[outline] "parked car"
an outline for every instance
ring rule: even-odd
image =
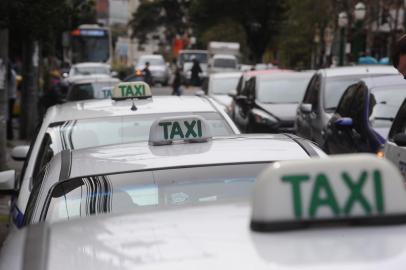
[[[152,77],[153,83],[159,83],[165,86],[169,84],[170,74],[169,69],[162,55],[142,55],[138,60],[135,66],[135,70],[142,70],[144,69],[147,62],[150,64],[149,69],[151,73]]]
[[[200,75],[201,82],[207,79],[208,57],[209,59],[208,51],[206,50],[181,50],[179,53],[177,60],[177,66],[181,69],[181,73],[182,81],[186,83],[189,83],[191,78],[191,71],[193,64],[193,60],[196,59],[199,63],[200,66],[202,70],[202,72]]]
[[[225,111],[229,114],[231,114],[231,110],[232,96],[236,94],[236,89],[242,73],[240,72],[235,72],[231,73],[225,73],[211,74],[206,82],[203,86],[203,90],[211,97],[219,103],[224,106]]]
[[[88,62],[90,63],[79,63],[71,66],[67,79],[69,82],[74,79],[78,77],[90,76],[95,75],[102,75],[110,77],[112,77],[116,75],[116,73],[111,71],[111,66],[107,64],[103,63],[94,63]]]
[[[362,78],[398,74],[398,72],[392,66],[385,66],[378,65],[374,66],[362,66],[344,67],[321,69],[313,76],[308,85],[302,102],[298,106],[295,123],[295,129],[298,136],[312,140],[322,147],[324,144],[324,134],[326,126],[336,109],[340,99],[345,90],[352,84],[356,83]]]
[[[400,75],[389,76],[363,79],[359,82],[350,86],[344,93],[339,102],[337,108],[328,123],[325,132],[325,139],[324,149],[331,154],[336,154],[362,152],[366,152],[377,153],[382,150],[390,128],[402,101],[406,98],[406,82]]]
[[[234,121],[241,130],[247,132],[294,132],[294,121],[298,104],[302,99],[307,85],[313,73],[286,72],[257,75],[250,78],[243,90],[236,98]]]

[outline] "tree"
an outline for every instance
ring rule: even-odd
[[[189,1],[183,0],[179,1],[167,0],[146,1],[144,0],[139,7],[130,20],[129,25],[133,32],[132,37],[138,39],[141,44],[145,43],[148,39],[148,34],[156,32],[159,28],[164,28],[166,32],[164,32],[166,41],[170,43],[177,34],[182,34],[188,30],[189,24],[188,14],[189,6]]]
[[[244,30],[246,38],[246,42],[250,53],[249,58],[253,61],[258,62],[262,61],[262,56],[267,48],[275,48],[277,37],[280,33],[281,25],[284,17],[285,11],[284,1],[280,0],[258,0],[254,1],[236,0],[222,0],[220,6],[218,0],[196,0],[192,2],[190,13],[192,21],[201,37],[207,30],[223,21],[228,19],[233,21],[240,25]]]

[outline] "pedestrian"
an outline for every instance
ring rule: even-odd
[[[392,50],[391,60],[393,65],[404,77],[406,80],[406,35],[403,35],[395,44]]]
[[[142,70],[144,78],[144,80],[147,84],[152,85],[153,81],[152,80],[152,76],[151,72],[149,68],[151,63],[147,62],[146,61],[144,69]]]
[[[191,84],[194,86],[199,86],[201,85],[200,78],[200,73],[202,73],[202,70],[199,62],[197,59],[193,59],[193,65],[191,69]]]
[[[14,106],[17,96],[17,86],[16,73],[11,63],[9,63],[7,69],[7,77],[8,99],[8,107],[7,128],[7,138],[8,140],[12,140],[14,139],[13,128],[13,110]]]
[[[181,94],[181,83],[182,85],[181,76],[181,72],[180,68],[176,68],[176,70],[174,76],[174,80],[172,84],[173,92],[172,90],[172,95],[175,95],[180,96]]]

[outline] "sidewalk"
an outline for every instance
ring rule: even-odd
[[[1,246],[7,234],[8,230],[10,217],[9,218],[10,202],[10,196],[4,195],[0,195],[0,246]],[[11,152],[14,147],[20,145],[28,144],[28,142],[19,140],[13,140],[7,142],[7,167],[11,170],[16,170],[17,180],[19,178],[23,164],[23,162],[14,161],[11,157]],[[17,134],[17,132],[14,133]]]

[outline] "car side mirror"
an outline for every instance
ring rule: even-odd
[[[29,150],[30,146],[26,145],[20,145],[22,146],[17,146],[12,149],[11,156],[14,160],[19,161],[25,161],[28,155]]]
[[[312,104],[306,103],[302,103],[300,106],[300,110],[301,112],[306,114],[311,113],[312,109]]]
[[[393,138],[393,140],[396,144],[397,145],[402,147],[406,147],[406,134],[404,133],[400,133],[396,134]]]
[[[353,119],[348,117],[343,117],[338,119],[334,122],[337,127],[353,127]]]
[[[0,172],[0,192],[4,194],[13,194],[15,193],[16,175],[15,170],[7,170],[9,171],[4,171]]]

